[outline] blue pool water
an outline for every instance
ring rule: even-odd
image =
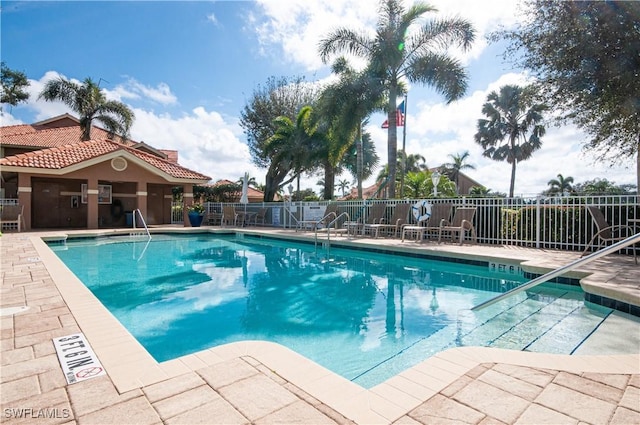
[[[492,271],[491,267],[335,248],[328,251],[306,244],[248,237],[201,235],[154,235],[152,242],[128,238],[70,239],[65,246],[52,247],[58,256],[158,361],[164,361],[218,345],[243,340],[268,340],[282,344],[364,387],[371,387],[448,347],[475,345],[571,354],[612,310],[584,302],[581,288],[556,284],[542,285],[504,300],[478,312],[470,312],[471,307],[525,282],[520,273]]]

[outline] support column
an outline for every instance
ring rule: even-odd
[[[18,203],[23,206],[23,221],[22,225],[24,226],[23,230],[31,230],[32,206],[32,194],[31,175],[27,174],[19,173],[18,176]]]
[[[183,217],[184,227],[190,227],[191,225],[188,217],[188,213],[187,206],[193,204],[194,200],[193,189],[193,184],[185,184],[183,187]]]
[[[137,189],[136,193],[137,199],[137,207],[140,211],[146,222],[147,213],[148,205],[148,199],[147,182],[139,182],[137,185]],[[136,216],[134,213],[134,220],[136,220]],[[138,222],[135,223],[138,224]]]
[[[99,228],[99,224],[98,191],[98,179],[88,179],[87,184],[87,228],[91,229],[95,229]]]

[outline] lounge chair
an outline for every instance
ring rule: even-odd
[[[461,246],[464,240],[466,232],[469,232],[469,234],[474,243],[477,242],[477,238],[473,222],[477,208],[462,207],[458,207],[455,211],[454,215],[450,223],[444,222],[442,224],[439,228],[438,239],[439,244],[441,242],[443,233],[446,232],[450,233],[452,240],[455,234],[459,234],[459,243]]]
[[[20,232],[22,227],[24,227],[24,222],[23,211],[24,207],[21,205],[0,205],[0,230],[4,229],[4,225],[14,225],[17,227],[17,231]]]
[[[387,203],[376,203],[369,206],[368,213],[363,221],[361,218],[359,221],[359,225],[356,225],[355,232],[359,229],[362,235],[373,232],[377,232],[378,228],[373,226],[384,223],[386,212]]]
[[[383,223],[364,225],[373,234],[376,239],[379,235],[380,231],[384,232],[388,235],[398,236],[402,227],[407,221],[407,219],[411,205],[407,203],[403,203],[395,205],[393,215],[387,223],[383,217],[382,222]]]
[[[402,240],[403,242],[407,234],[414,234],[416,242],[422,242],[425,238],[425,234],[432,233],[436,234],[439,233],[441,224],[448,223],[451,217],[452,205],[450,204],[436,204],[431,207],[431,211],[429,216],[424,220],[419,220],[418,225],[404,226],[402,230]],[[424,217],[424,215],[419,215],[419,217]]]
[[[597,239],[598,243],[598,249],[602,245],[606,246],[607,243],[621,241],[635,234],[634,230],[632,227],[625,225],[610,225],[607,221],[602,211],[598,208],[594,206],[587,206],[586,208],[592,217],[598,231],[593,236],[585,248],[581,256],[584,257],[590,248]],[[637,265],[637,259],[635,247],[631,247],[634,256],[634,260]]]
[[[224,226],[225,224],[235,226],[237,225],[239,214],[235,211],[235,206],[231,205],[223,205],[223,211],[221,219],[221,226]]]

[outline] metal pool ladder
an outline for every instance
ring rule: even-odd
[[[336,233],[338,230],[336,224],[341,217],[346,217],[346,220],[349,221],[349,214],[346,212],[340,213],[342,214],[336,216],[336,212],[331,212],[322,218],[319,222],[329,218],[332,214],[335,217],[331,222],[327,224],[326,228],[327,232],[327,237],[326,248],[330,250],[330,243],[331,227],[334,226]],[[317,248],[318,240],[318,229],[316,225],[315,234],[315,245]],[[325,243],[322,244],[325,246]]]
[[[570,263],[560,267],[550,272],[536,278],[525,284],[512,289],[506,292],[473,307],[471,311],[479,310],[495,303],[517,293],[521,292],[548,281],[560,275],[577,267],[588,263],[594,260],[626,247],[638,242],[640,242],[640,233],[637,234],[593,253],[585,257],[580,258]]]
[[[140,210],[141,209],[135,209],[133,212],[133,230],[135,230],[131,233],[132,237],[133,235],[138,232],[135,232],[136,228],[136,211],[141,221],[143,225],[149,240],[153,239],[152,238],[150,234],[149,230]]]

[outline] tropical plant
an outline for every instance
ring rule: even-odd
[[[621,195],[633,193],[635,188],[633,185],[617,185],[613,182],[611,182],[605,178],[604,179],[596,178],[597,179],[589,180],[574,185],[574,192],[583,195]]]
[[[299,177],[304,170],[305,166],[317,160],[318,145],[322,144],[324,136],[318,132],[311,115],[313,110],[311,106],[305,106],[299,111],[295,122],[285,116],[277,117],[274,121],[276,132],[264,143],[264,151],[271,159],[266,176],[266,183],[265,200],[272,201],[277,189]]]
[[[341,164],[341,167],[349,172],[354,178],[356,182],[358,193],[358,198],[362,200],[362,182],[372,176],[375,169],[378,166],[380,159],[376,152],[375,145],[371,138],[371,134],[365,131],[360,131],[360,136],[352,146],[346,151]],[[361,128],[366,124],[365,120]]]
[[[250,176],[247,183],[248,187],[252,187],[257,188],[258,185],[255,177],[251,176]],[[244,181],[244,177],[242,176],[235,182],[242,186],[244,184],[243,179]]]
[[[355,154],[355,161],[350,168],[356,179],[360,196],[362,195],[362,181],[372,173],[367,170],[366,161],[374,158],[372,156],[366,157],[365,146],[367,135],[363,128],[369,115],[376,110],[382,110],[385,100],[381,91],[379,79],[372,79],[368,71],[357,72],[351,67],[346,59],[341,57],[336,60],[332,67],[332,72],[339,77],[338,81],[324,88],[318,103],[319,115],[325,118],[327,122],[327,133],[326,155],[330,164],[339,169],[345,165],[345,157],[351,153]],[[325,178],[325,197],[332,192],[333,182]],[[371,143],[368,148],[374,149]],[[378,159],[375,155],[376,164]]]
[[[191,213],[204,214],[205,210],[204,205],[200,203],[193,203],[187,207],[189,213]]]
[[[344,179],[343,179],[339,181],[338,186],[338,187],[341,191],[343,198],[345,195],[346,190],[350,187],[350,183],[348,180]]]
[[[428,170],[423,170],[425,171],[409,172],[405,178],[404,197],[411,198],[428,198],[433,197],[433,182],[431,177],[433,173]],[[438,196],[449,197],[455,197],[455,185],[446,176],[442,176],[438,182]]]
[[[496,34],[496,38],[505,38],[510,42],[505,54],[516,66],[530,71],[541,88],[538,93],[546,103],[563,112],[559,118],[573,122],[590,135],[584,146],[588,149],[598,151],[600,160],[609,159],[613,162],[630,160],[636,154],[637,185],[640,186],[640,121],[640,77],[638,79],[640,34],[638,27],[640,12],[640,1],[563,1],[529,0],[524,3],[525,23]]]
[[[272,201],[281,186],[296,178],[296,176],[292,176],[285,182],[285,178],[290,169],[290,164],[278,164],[277,158],[284,153],[279,150],[267,149],[270,140],[282,125],[286,125],[279,117],[287,117],[291,122],[295,121],[302,107],[313,104],[317,97],[315,87],[305,82],[302,77],[290,78],[282,77],[278,79],[270,77],[264,86],[258,86],[241,112],[240,125],[244,130],[251,155],[252,162],[259,167],[268,169],[265,184],[264,201]],[[305,168],[312,167],[316,164],[305,164]]]
[[[541,123],[543,119],[543,112],[547,110],[547,106],[543,104],[533,104],[530,87],[523,88],[516,85],[506,85],[501,87],[499,93],[493,91],[487,96],[487,101],[482,108],[482,113],[489,119],[478,119],[478,130],[474,137],[476,142],[481,145],[484,150],[483,155],[496,161],[507,161],[511,166],[511,175],[509,196],[513,198],[517,163],[529,159],[542,145],[541,137],[545,134],[545,128]]]
[[[456,184],[456,193],[459,193],[459,179],[460,171],[466,169],[475,169],[475,166],[465,163],[469,156],[469,151],[466,151],[461,154],[449,154],[449,158],[451,158],[452,162],[443,164],[442,166],[443,172],[446,175]]]
[[[406,156],[404,167],[399,169],[405,168],[405,173],[413,172],[417,172],[426,170],[428,168],[425,157],[419,154],[410,154]],[[399,165],[402,160],[403,155],[402,151],[398,151],[398,157]]]
[[[16,106],[21,102],[26,102],[29,97],[29,93],[25,90],[30,84],[25,74],[11,69],[6,66],[5,62],[1,62],[0,67],[0,81],[1,85],[0,98],[0,103],[6,103],[12,106]]]
[[[386,111],[388,118],[388,162],[390,181],[396,181],[397,153],[397,133],[396,112],[398,96],[405,92],[403,80],[432,86],[450,102],[462,97],[467,87],[467,76],[460,63],[446,54],[446,46],[456,45],[465,50],[470,48],[475,36],[474,30],[469,22],[458,18],[431,20],[420,23],[420,27],[415,31],[409,31],[419,23],[427,12],[433,12],[437,9],[423,3],[416,3],[406,11],[400,0],[381,0],[380,11],[375,37],[371,37],[363,33],[358,33],[348,28],[340,28],[330,33],[320,44],[320,56],[325,63],[334,53],[343,52],[363,58],[368,62],[367,71],[371,79],[380,81],[380,86],[388,95]],[[395,197],[395,185],[390,185],[389,192],[390,197]]]
[[[90,140],[92,124],[94,120],[100,121],[112,135],[118,135],[124,140],[126,139],[134,119],[134,113],[128,106],[121,102],[107,99],[105,94],[93,80],[86,78],[81,85],[64,78],[60,78],[47,81],[39,97],[47,101],[61,101],[79,115],[80,125],[82,131],[81,140]]]
[[[546,191],[546,194],[551,195],[560,195],[566,193],[570,193],[574,191],[572,185],[574,181],[573,177],[569,176],[565,178],[562,174],[558,174],[556,179],[550,179],[547,184],[551,187]]]

